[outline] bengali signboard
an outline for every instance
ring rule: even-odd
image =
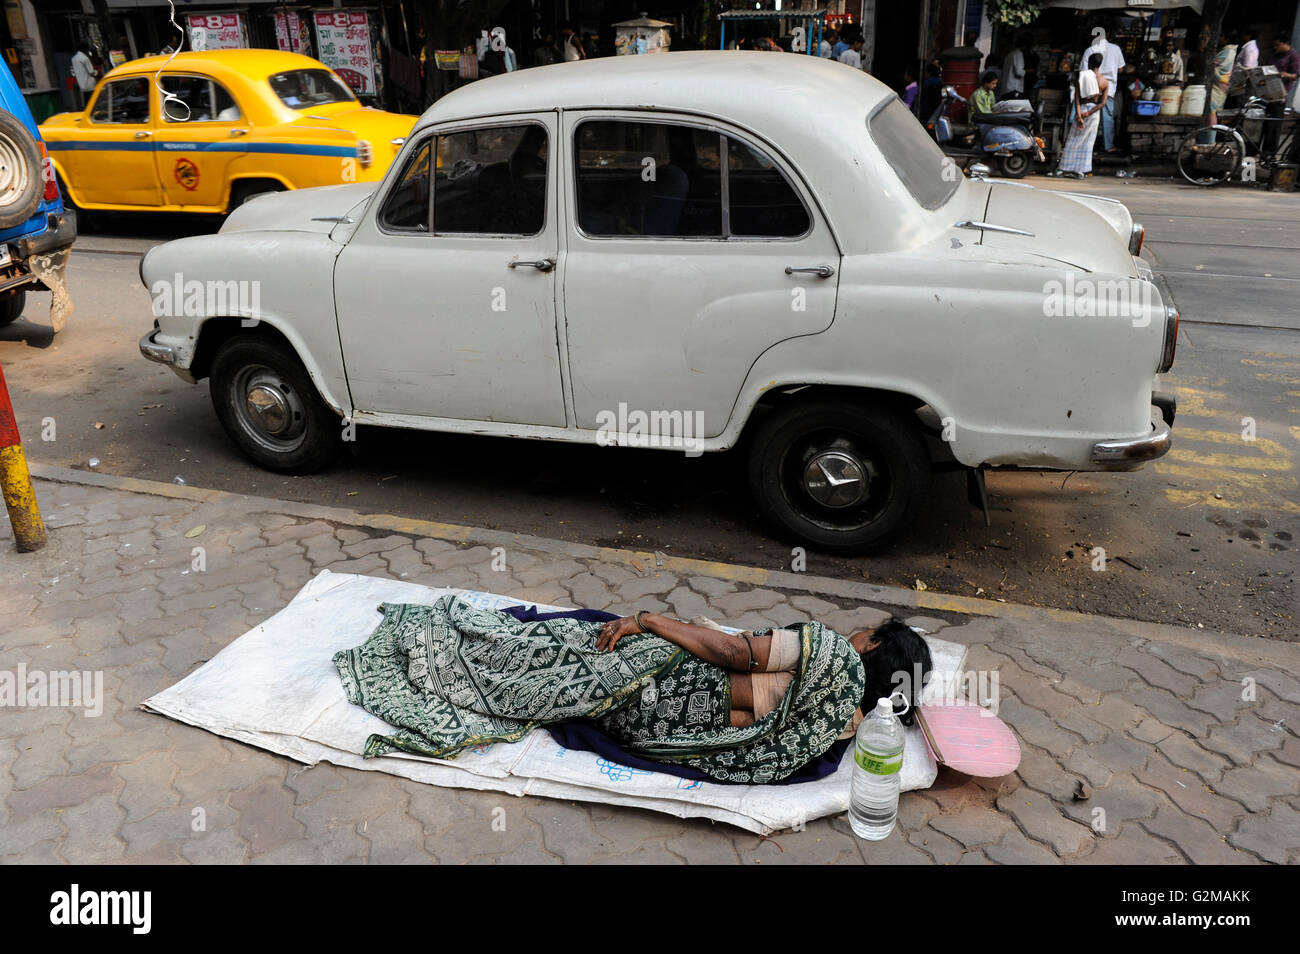
[[[370,28],[367,13],[362,11],[340,11],[316,12],[314,16],[319,60],[331,68],[360,96],[372,96],[376,94],[374,60],[370,39]]]
[[[191,49],[198,51],[245,48],[248,46],[240,14],[213,14],[211,15],[188,15],[187,20]]]
[[[306,21],[295,11],[277,11],[274,16],[275,30],[278,48],[282,51],[310,54]]]

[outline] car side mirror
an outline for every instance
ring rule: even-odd
[[[973,163],[968,170],[970,178],[980,180],[986,179],[990,175],[991,171],[990,167],[986,164],[982,163]]]

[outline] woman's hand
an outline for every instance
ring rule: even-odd
[[[625,617],[606,623],[599,632],[595,645],[596,651],[612,651],[620,639],[627,635],[645,632],[637,624],[635,617]]]

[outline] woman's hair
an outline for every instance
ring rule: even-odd
[[[985,70],[980,77],[980,85],[983,86],[994,80],[998,79],[998,75],[996,71],[992,70]]]
[[[1103,59],[1102,53],[1093,53],[1088,60],[1088,68],[1094,70],[1101,66]]]
[[[922,637],[905,624],[892,620],[874,630],[874,638],[878,644],[875,649],[861,654],[866,678],[861,710],[867,716],[876,706],[878,699],[887,697],[900,688],[907,697],[910,708],[898,718],[907,726],[913,723],[914,710],[920,699],[921,691],[933,668],[929,646]]]

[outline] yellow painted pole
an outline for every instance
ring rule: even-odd
[[[29,473],[15,417],[1,366],[0,369],[0,486],[13,529],[18,551],[25,552],[37,550],[45,545],[47,538]]]

